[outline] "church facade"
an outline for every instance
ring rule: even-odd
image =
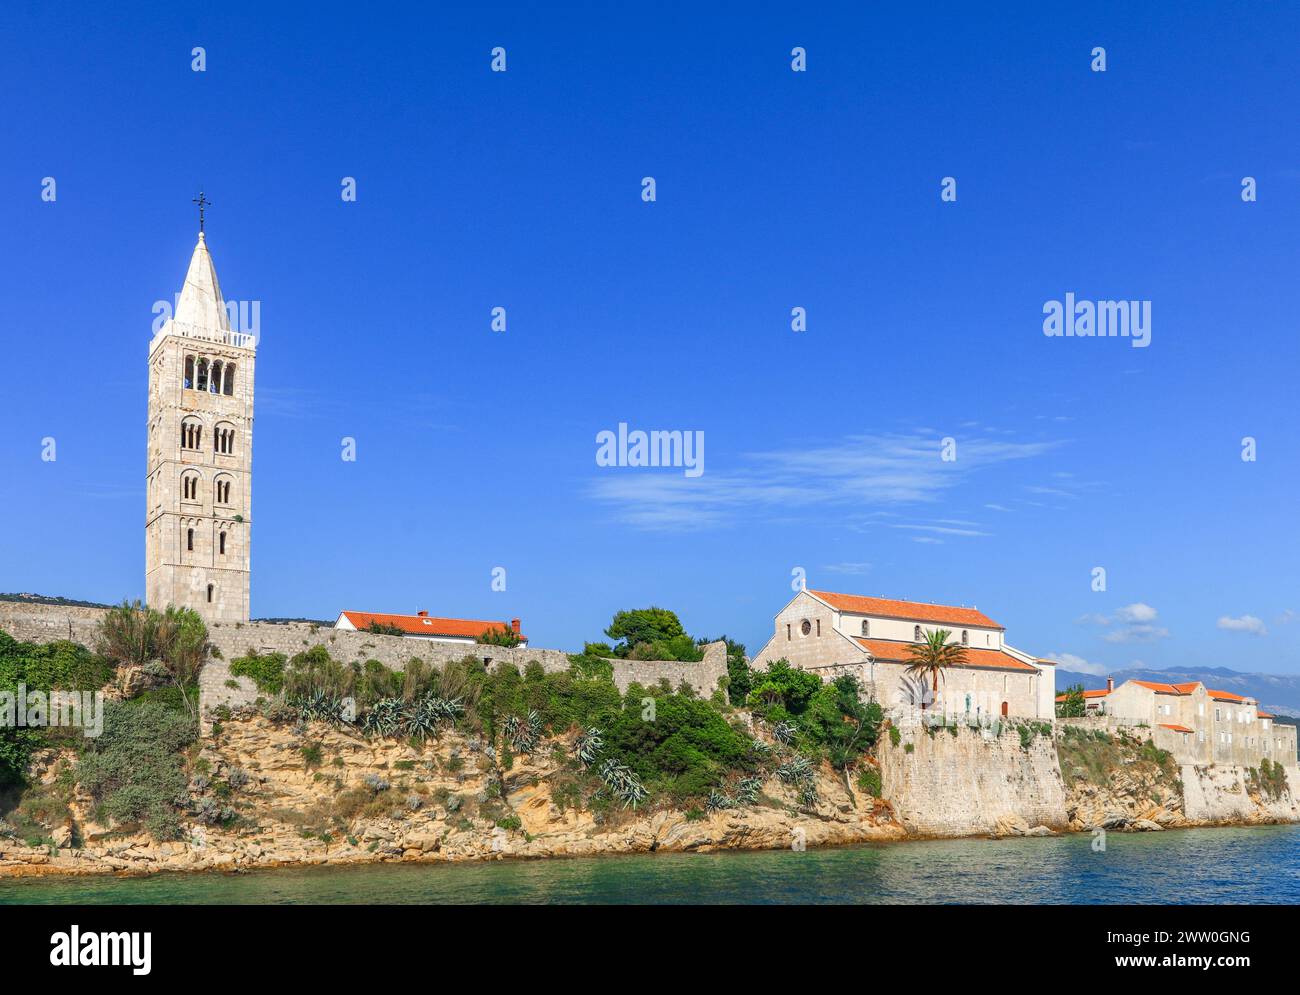
[[[760,669],[781,658],[828,681],[846,673],[857,677],[869,695],[895,717],[912,714],[921,707],[955,718],[987,720],[1005,717],[1054,721],[1055,669],[1052,662],[1029,655],[1007,644],[1003,627],[976,609],[811,590],[800,591],[776,616],[774,636],[752,657],[752,665]],[[910,647],[921,643],[931,631],[948,630],[948,641],[964,646],[966,662],[944,672],[936,692],[929,681],[909,671]]]
[[[147,426],[146,601],[158,611],[172,605],[197,610],[208,622],[240,622],[249,620],[252,440],[256,336],[233,330],[202,229],[173,316],[157,330],[149,346],[148,422]]]

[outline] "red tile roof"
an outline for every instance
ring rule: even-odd
[[[1099,690],[1086,690],[1081,693],[1085,699],[1103,697],[1111,693],[1103,688]],[[1061,694],[1056,697],[1056,702],[1062,702],[1066,700],[1068,696],[1067,694]]]
[[[1038,672],[1036,668],[1000,651],[966,648],[966,667],[1016,670],[1031,673]],[[878,660],[890,662],[910,662],[911,656],[907,648],[921,645],[917,643],[854,637],[856,642],[868,650]]]
[[[1262,719],[1266,718],[1270,719],[1275,717],[1270,713],[1263,712],[1258,710],[1257,717]]]
[[[813,590],[807,591],[837,610],[913,621],[1003,629],[1003,627],[975,609],[869,597]]]
[[[1234,693],[1218,690],[1207,689],[1207,693],[1215,700],[1243,703],[1249,699]]]
[[[1176,724],[1167,724],[1161,723],[1160,727],[1169,729],[1179,733],[1188,734],[1192,733],[1194,730],[1184,726]]]
[[[1170,684],[1138,680],[1134,679],[1132,683],[1136,684],[1162,694],[1179,695],[1187,695],[1193,693],[1201,682],[1188,682],[1176,684]]]
[[[344,611],[343,615],[359,630],[366,630],[373,621],[382,626],[392,626],[412,635],[475,638],[493,629],[511,629],[510,622],[472,620],[432,617],[426,616]],[[521,640],[527,640],[521,633]]]

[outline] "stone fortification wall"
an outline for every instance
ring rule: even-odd
[[[968,835],[1021,833],[1043,826],[1056,831],[1067,827],[1065,795],[1054,741],[1050,735],[1036,734],[1026,749],[1014,724],[999,724],[982,730],[960,725],[955,736],[944,727],[931,734],[920,725],[901,730],[897,746],[890,732],[883,734],[878,748],[882,777],[882,797],[892,805],[897,817],[910,834],[952,837]]]
[[[229,663],[251,651],[262,654],[277,652],[290,657],[317,646],[324,646],[333,658],[345,663],[374,659],[393,669],[402,669],[413,656],[437,665],[471,655],[484,659],[489,667],[505,662],[521,669],[536,660],[547,672],[565,671],[571,666],[567,652],[558,649],[508,647],[463,643],[449,643],[336,629],[307,623],[223,622],[209,624],[209,639],[218,652],[204,668],[200,678],[201,708],[250,704],[259,696],[251,679],[231,677]],[[105,609],[0,602],[0,629],[21,641],[44,643],[68,638],[94,648],[95,632]],[[684,681],[703,697],[711,695],[727,672],[725,642],[706,645],[702,662],[613,660],[614,682],[623,693],[634,682],[650,687],[666,677],[674,688]]]

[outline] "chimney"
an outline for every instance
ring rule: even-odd
[[[515,618],[511,620],[511,629],[515,634],[519,634],[521,630],[521,622],[519,618]]]
[[[421,610],[417,612],[417,617],[428,617],[428,610]]]
[[[1112,676],[1108,676],[1107,681],[1107,688],[1106,686],[1107,693],[1113,692],[1114,688],[1114,681]]]

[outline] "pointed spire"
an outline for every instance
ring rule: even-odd
[[[200,329],[213,333],[230,333],[230,325],[212,259],[207,247],[204,233],[200,232],[177,304],[174,319],[176,323],[184,328]]]

